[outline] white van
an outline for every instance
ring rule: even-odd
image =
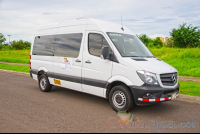
[[[127,28],[115,23],[93,19],[77,19],[77,20],[58,23],[39,27],[36,32],[34,38],[34,42],[31,48],[30,65],[31,63],[30,74],[33,79],[37,80],[41,91],[46,92],[50,91],[53,85],[63,87],[98,96],[108,99],[110,104],[114,110],[131,110],[135,104],[152,104],[175,99],[178,95],[179,90],[178,73],[176,69],[159,59],[153,56],[153,55],[149,50],[136,36],[132,31]]]

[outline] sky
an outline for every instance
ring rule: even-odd
[[[191,24],[194,26],[200,26],[200,0],[0,0],[0,31],[7,39],[8,43],[9,39],[7,35],[11,35],[10,41],[23,39],[22,40],[33,42],[32,41],[35,31],[39,26],[59,22],[73,20],[82,17],[91,18],[109,21],[121,24],[121,14],[123,17],[123,24],[131,30],[136,34],[147,34],[148,37],[153,38],[162,36],[163,37],[170,37],[170,31],[174,28],[178,28],[179,25],[184,23]]]

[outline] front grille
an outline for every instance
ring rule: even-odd
[[[177,73],[169,73],[167,74],[161,74],[160,77],[162,84],[166,86],[174,86],[178,81],[178,77]]]

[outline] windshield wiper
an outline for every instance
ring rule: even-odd
[[[129,56],[132,57],[142,57],[140,56]]]
[[[156,58],[153,56],[143,56],[141,57],[148,58]]]

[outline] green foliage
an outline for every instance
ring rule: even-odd
[[[163,45],[166,47],[174,48],[175,47],[174,43],[173,38],[169,38],[167,41],[167,45]]]
[[[162,48],[158,49],[154,47],[155,48],[150,48],[151,52],[155,55],[154,56],[166,62],[174,67],[179,71],[179,75],[182,76],[191,76],[200,77],[200,54],[200,48],[186,48],[188,49],[182,48]],[[25,63],[29,64],[30,60],[30,50],[12,50],[8,51],[0,51],[0,61],[18,63]]]
[[[153,41],[153,45],[157,48],[161,48],[163,45],[162,41],[161,41],[160,37],[158,37]]]
[[[158,49],[152,48],[150,49],[154,56],[166,62],[174,67],[178,70],[180,76],[189,76],[200,77],[200,58],[199,60],[200,54],[200,48],[189,48],[185,49],[177,48],[166,48],[162,47],[164,48]]]
[[[4,41],[5,43],[6,39],[2,33],[0,33],[0,46]]]
[[[31,45],[31,43],[26,41],[20,40],[18,41],[13,41],[11,42],[11,46],[17,50],[25,50],[23,49],[27,50],[30,49]]]
[[[30,67],[29,66],[15,65],[14,65],[0,64],[0,69],[9,70],[21,72],[24,72],[29,73],[30,71]]]
[[[146,34],[141,34],[136,36],[148,47],[151,48],[161,48],[163,45],[162,40],[161,42],[160,37],[155,38],[157,39],[152,39],[147,36]]]
[[[195,96],[199,96],[200,98],[200,89],[199,91],[200,87],[200,83],[194,82],[180,81],[179,80],[180,86],[180,94],[183,94]]]
[[[21,40],[17,41],[13,41],[12,40],[11,45],[7,44],[8,43],[4,44],[3,44],[6,40],[6,39],[2,33],[0,33],[0,51],[16,50],[30,50],[31,46],[31,43],[30,42]]]
[[[147,46],[149,42],[149,39],[146,34],[141,34],[136,36]]]
[[[186,23],[183,23],[181,26],[180,24],[178,29],[173,29],[171,33],[170,31],[170,35],[173,37],[174,45],[181,48],[194,47],[199,47],[200,45],[200,31],[199,27],[194,27],[191,25],[187,26]]]
[[[0,50],[3,51],[15,50],[13,47],[5,45],[0,45]]]
[[[182,60],[188,59],[192,60],[193,59],[199,59],[200,55],[200,48],[186,48],[188,49],[182,48],[162,48],[160,49],[150,48],[151,51],[154,55],[155,56],[162,59],[184,59]]]
[[[25,63],[29,64],[30,62],[30,50],[10,50],[8,51],[0,51],[0,61],[6,62],[19,63]]]
[[[154,45],[154,39],[150,38],[148,38],[148,43],[147,47],[152,48],[156,47]]]

